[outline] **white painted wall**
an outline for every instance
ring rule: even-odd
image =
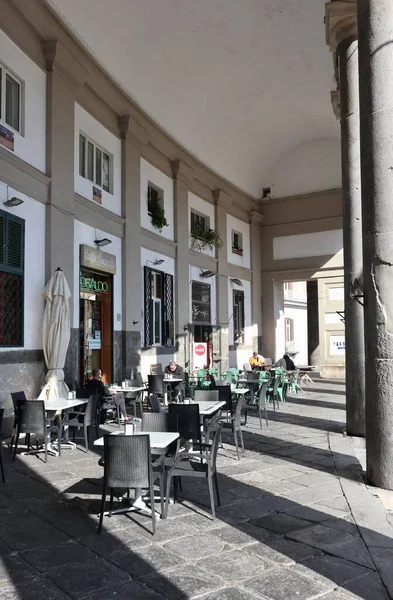
[[[141,226],[146,229],[169,240],[174,240],[174,194],[173,179],[169,177],[164,173],[152,165],[141,157],[140,168],[140,184],[141,220]],[[159,188],[164,191],[164,206],[165,216],[169,226],[163,228],[161,232],[152,225],[151,218],[148,213],[148,185],[150,182]]]
[[[284,309],[284,301],[283,286],[282,282],[274,282],[274,308],[275,334],[275,356],[271,357],[273,363],[275,363],[278,359],[282,357],[285,352],[285,332]]]
[[[319,232],[286,236],[282,236],[273,238],[273,256],[274,260],[279,260],[319,256],[334,256],[343,252],[343,231],[340,229]]]
[[[81,106],[76,103],[75,108],[74,173],[74,186],[77,193],[93,202],[93,185],[102,190],[102,206],[108,210],[118,215],[121,215],[121,140],[115,136],[85,110]],[[107,192],[86,178],[79,176],[79,133],[86,135],[89,139],[113,157],[112,166],[112,193]]]
[[[45,206],[42,204],[12,188],[8,187],[8,197],[16,196],[25,201],[19,207],[8,208],[2,204],[7,198],[7,186],[0,181],[0,206],[2,210],[25,220],[25,274],[24,281],[25,293],[24,316],[24,349],[43,349],[42,331],[44,306],[43,291],[46,283],[45,278]],[[0,352],[10,350],[10,348],[0,348]]]
[[[250,228],[249,224],[230,215],[227,215],[227,262],[239,266],[249,269],[250,267]],[[243,238],[243,256],[241,256],[232,252],[232,232],[233,230],[242,234]]]
[[[39,67],[13,42],[7,36],[4,32],[0,29],[0,61],[22,82],[24,102],[22,106],[22,135],[14,131],[14,154],[44,173],[46,169],[46,73]],[[4,126],[13,131],[5,122],[1,122]]]
[[[94,242],[97,233],[98,239],[106,237],[113,242],[102,250],[116,256],[116,273],[113,277],[113,329],[119,332],[122,328],[122,240],[119,238],[101,230],[96,230],[88,225],[79,221],[74,220],[74,287],[73,310],[73,327],[79,329],[80,322],[79,311],[79,287],[80,245],[84,244],[95,248]]]
[[[300,365],[304,365],[308,364],[308,339],[307,316],[307,305],[301,306],[297,306],[285,304],[284,309],[284,317],[289,318],[294,320],[294,341],[293,348],[297,353],[294,359],[295,364]],[[284,331],[284,347],[285,345],[285,329]]]
[[[215,229],[215,206],[212,204],[202,199],[189,191],[188,196],[188,227],[189,233],[191,230],[191,209],[193,209],[197,212],[208,217],[209,217],[209,223],[210,229]],[[216,253],[215,248],[211,249],[207,248],[200,251],[202,253],[214,257]],[[192,238],[190,233],[189,238],[189,247],[192,248]]]
[[[283,197],[333,189],[341,187],[341,147],[339,138],[315,140],[301,144],[283,156],[273,168],[267,180],[271,188],[271,197]]]

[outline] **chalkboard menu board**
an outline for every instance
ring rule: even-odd
[[[192,323],[199,323],[210,324],[211,320],[211,287],[209,284],[197,282],[192,282]]]

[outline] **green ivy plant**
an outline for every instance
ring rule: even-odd
[[[219,249],[223,247],[223,242],[221,237],[218,231],[211,229],[196,228],[191,232],[192,242],[192,247],[194,250],[201,251],[205,249],[213,250],[215,248]]]
[[[152,225],[161,233],[163,228],[169,226],[169,224],[165,216],[165,209],[161,206],[159,196],[155,191],[155,190],[149,187],[148,194],[148,212],[151,218]]]

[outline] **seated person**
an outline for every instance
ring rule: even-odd
[[[172,360],[165,368],[164,374],[167,376],[169,375],[174,378],[181,379],[181,382],[173,382],[171,385],[171,390],[172,400],[177,400],[181,393],[183,388],[184,374],[183,368],[179,365],[178,365]]]
[[[95,394],[99,394],[101,403],[110,404],[115,410],[117,405],[124,420],[129,420],[126,411],[124,395],[122,392],[117,393],[112,391],[101,381],[102,375],[102,371],[98,368],[94,368],[92,371],[92,378],[87,383],[85,387],[87,389],[91,389]]]
[[[252,370],[259,368],[265,365],[265,361],[263,356],[259,355],[256,351],[254,351],[252,356],[249,360],[249,364],[250,364]]]
[[[276,367],[281,367],[286,370],[288,371],[292,371],[296,370],[295,364],[288,354],[284,354],[282,358],[278,360],[275,364]]]

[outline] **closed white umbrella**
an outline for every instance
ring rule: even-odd
[[[48,282],[44,290],[44,297],[46,301],[43,325],[43,347],[45,360],[48,371],[46,375],[46,383],[40,395],[40,398],[54,399],[67,397],[68,387],[64,381],[64,367],[66,355],[70,339],[70,307],[69,300],[71,295],[67,281],[62,270],[58,268]]]

